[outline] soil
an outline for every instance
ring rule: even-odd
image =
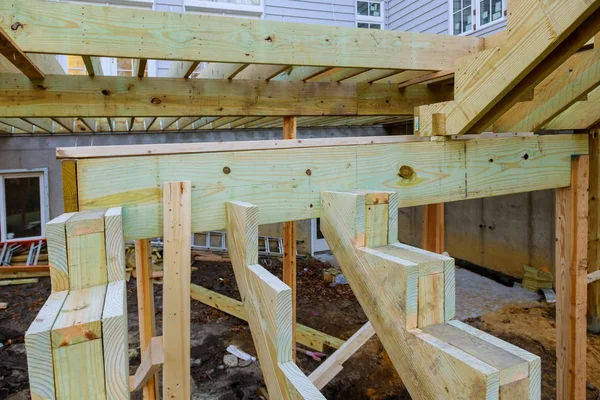
[[[246,322],[192,300],[191,305],[191,369],[193,398],[212,400],[257,399],[261,389],[265,386],[259,366],[256,362],[244,367],[225,367],[223,360],[226,347],[233,344],[252,355],[256,355]],[[24,333],[50,293],[50,279],[41,278],[38,284],[0,287],[0,301],[9,302],[8,310],[0,311],[0,342],[4,345],[0,350],[0,399],[29,399],[26,357],[23,340]],[[331,286],[323,280],[323,271],[331,266],[310,258],[298,260],[297,313],[298,322],[342,339],[346,339],[368,321],[348,285]],[[542,399],[555,399],[555,371],[556,367],[555,348],[555,319],[554,306],[536,302],[523,306],[505,308],[465,322],[540,356],[543,368]],[[325,398],[351,400],[376,399],[411,399],[378,340],[375,336],[355,354],[339,375],[322,390]],[[192,282],[217,292],[240,299],[230,263],[225,261],[196,261],[197,270],[192,272]],[[130,339],[130,372],[134,373],[140,361],[139,350],[135,277],[127,284]],[[589,334],[588,339],[588,400],[599,399],[600,393],[600,336]],[[157,335],[161,334],[162,285],[156,284],[155,293]],[[307,375],[320,364],[298,351],[297,364]],[[274,259],[272,264],[264,267],[281,278],[281,263]],[[326,349],[328,355],[335,349]],[[133,398],[142,398],[137,392]]]

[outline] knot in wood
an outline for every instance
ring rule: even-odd
[[[415,173],[415,171],[411,167],[406,165],[402,165],[398,173],[399,176],[404,179],[410,179]]]
[[[228,174],[232,171],[231,170],[228,166],[225,166],[223,169],[223,173]]]

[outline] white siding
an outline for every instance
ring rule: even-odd
[[[331,1],[321,0],[265,0],[265,6],[264,19],[269,20],[321,24],[355,27],[355,0],[335,0]]]

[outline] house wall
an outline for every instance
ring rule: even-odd
[[[424,33],[449,34],[449,0],[389,0],[386,4],[386,29],[404,31]],[[502,31],[506,29],[506,20],[502,21],[468,33],[467,36],[471,36],[484,37]]]
[[[355,0],[334,0],[330,1],[322,0],[313,0],[309,1],[301,0],[265,0],[265,8],[264,19],[269,20],[293,22],[323,24],[340,26],[355,27]]]

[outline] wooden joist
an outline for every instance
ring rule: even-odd
[[[44,74],[33,62],[19,47],[5,30],[12,28],[2,27],[0,30],[0,52],[4,57],[24,74],[28,79],[35,80],[44,79]],[[20,29],[18,25],[16,29]]]
[[[595,88],[579,101],[576,102],[545,125],[543,128],[553,130],[574,129],[576,130],[581,129],[596,128],[600,120],[600,114],[598,110],[600,106],[600,88]]]
[[[440,254],[444,252],[445,240],[445,232],[444,203],[440,203],[436,204],[431,204],[423,206],[422,229],[422,236],[421,247],[426,250]]]
[[[23,76],[15,74],[0,74],[0,117],[27,117],[30,123],[34,117],[133,117],[236,116],[240,117],[259,116],[317,115],[364,116],[412,115],[416,106],[452,99],[452,88],[431,88],[423,85],[407,88],[401,92],[391,85],[383,84],[355,83],[300,82],[205,79],[144,78],[117,76],[78,76],[48,75],[41,86]],[[53,131],[54,127],[46,126],[46,131]],[[23,103],[22,98],[34,99]]]
[[[368,34],[359,29],[322,25],[311,26],[308,30],[305,24],[259,20],[236,19],[202,15],[89,5],[62,3],[49,5],[41,0],[14,0],[0,5],[0,26],[8,32],[23,51],[62,54],[70,54],[127,58],[142,58],[251,64],[272,64],[302,66],[335,66],[353,68],[409,69],[442,70],[452,67],[456,59],[482,49],[484,40],[480,38],[374,30]],[[174,25],[182,35],[167,34]],[[10,30],[10,25],[21,23],[17,31]]]
[[[455,79],[455,99],[449,102],[420,107],[414,114],[420,118],[415,123],[415,133],[426,136],[435,135],[454,135],[483,131],[544,79],[589,40],[598,30],[600,1],[570,0],[561,0],[551,4],[542,4],[534,0],[525,0],[513,6],[508,23],[508,35],[500,47],[491,48],[457,61]],[[436,130],[432,127],[431,120],[437,113],[443,116],[443,126]]]
[[[82,56],[83,61],[86,69],[89,76],[93,77],[96,76],[104,76],[104,72],[102,67],[100,58],[91,56]]]
[[[193,181],[192,195],[203,202],[192,205],[192,232],[224,229],[226,223],[224,202],[245,197],[266,210],[261,214],[261,224],[320,217],[320,197],[316,189],[345,190],[359,187],[364,184],[396,191],[399,195],[400,207],[444,202],[568,186],[570,182],[571,156],[588,153],[587,137],[583,135],[554,135],[488,139],[454,140],[443,142],[404,142],[400,139],[384,138],[380,145],[377,138],[369,138],[366,145],[335,145],[337,140],[344,144],[346,139],[320,140],[316,143],[326,147],[305,147],[310,140],[304,140],[295,148],[268,150],[242,151],[244,144],[237,143],[216,145],[211,148],[222,150],[224,145],[241,151],[218,151],[206,153],[86,159],[77,160],[78,168],[87,172],[78,176],[78,201],[81,209],[125,205],[124,212],[131,217],[124,220],[125,240],[161,236],[162,227],[161,194],[155,183],[164,181],[176,171],[178,178]],[[249,145],[255,149],[263,146],[273,149],[276,143],[256,142]],[[111,148],[122,156],[128,148]],[[273,174],[274,165],[277,170],[289,171],[285,174]],[[75,154],[78,150],[70,149],[68,153]]]

